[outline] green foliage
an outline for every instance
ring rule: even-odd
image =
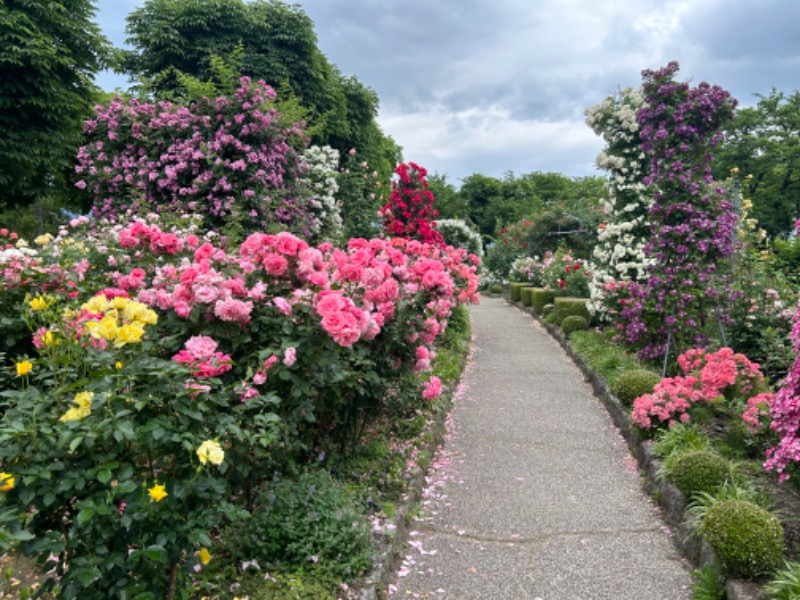
[[[777,517],[755,504],[740,500],[723,500],[716,503],[708,509],[700,526],[701,532],[714,550],[728,576],[752,579],[773,573],[782,560],[784,545],[784,535],[783,528]]]
[[[532,293],[534,288],[528,287],[521,287],[520,290],[520,300],[523,306],[532,306]]]
[[[609,385],[613,386],[619,376],[624,372],[641,368],[641,364],[632,356],[626,353],[624,349],[611,343],[603,333],[596,331],[577,331],[570,336],[570,344],[575,352],[585,360],[590,367],[606,380]]]
[[[771,600],[795,600],[800,597],[800,563],[794,562],[787,562],[781,570],[776,573],[763,589]]]
[[[359,155],[357,150],[351,149],[341,157],[341,166],[338,178],[339,191],[336,196],[341,207],[341,213],[344,226],[344,235],[346,239],[375,237],[382,230],[382,226],[377,215],[378,211],[384,204],[389,191],[388,176],[384,179],[378,171],[370,169],[370,164]]]
[[[707,564],[700,569],[692,572],[694,580],[691,586],[692,596],[692,600],[723,600],[726,594],[725,583],[725,578],[719,565],[716,561],[710,564]]]
[[[792,231],[794,222],[797,217],[797,196],[800,191],[800,143],[797,136],[800,131],[800,92],[795,92],[789,96],[774,89],[768,96],[757,94],[759,100],[756,106],[737,110],[735,119],[727,128],[725,141],[715,153],[713,166],[716,178],[725,178],[733,167],[737,167],[744,178],[741,183],[742,194],[753,201],[753,214],[771,237],[785,237]]]
[[[695,423],[677,423],[668,429],[663,430],[659,430],[656,436],[654,450],[656,454],[662,457],[667,458],[682,452],[699,451],[710,450],[712,447],[711,442],[707,435],[701,431]]]
[[[642,395],[652,393],[654,386],[661,381],[661,377],[652,371],[643,369],[634,369],[622,373],[611,388],[611,390],[619,399],[623,405],[630,407],[635,399]]]
[[[551,303],[544,305],[541,312],[541,316],[548,318],[552,316],[554,319],[553,311],[554,307],[555,306]]]
[[[254,560],[286,570],[292,570],[316,564],[318,569],[329,575],[347,578],[359,575],[371,565],[370,526],[358,498],[343,484],[337,481],[326,471],[311,471],[301,475],[296,479],[283,479],[267,485],[258,498],[252,516],[235,521],[225,533],[230,545],[227,550],[236,562]]]
[[[503,288],[502,284],[498,283],[493,283],[495,284],[492,284],[489,290],[490,294],[496,294],[498,295],[503,293]]]
[[[716,453],[708,450],[698,450],[687,452],[681,452],[670,462],[666,475],[684,494],[687,498],[691,499],[701,492],[711,494],[731,478],[731,469],[729,463],[723,457]]]
[[[37,2],[22,0],[8,0],[0,5],[0,129],[0,207],[14,207],[27,204],[41,198],[64,195],[73,156],[81,138],[82,119],[90,118],[97,91],[91,79],[103,67],[109,51],[108,43],[93,20],[95,8],[93,0],[62,0],[58,2]]]
[[[556,295],[555,291],[551,289],[541,288],[535,288],[532,292],[532,306],[535,312],[540,315],[543,315],[545,306],[552,305],[555,299]]]
[[[589,327],[589,323],[584,317],[578,316],[569,316],[564,319],[561,324],[561,330],[563,334],[568,336],[574,332],[587,330]]]
[[[587,300],[582,298],[556,297],[554,300],[554,312],[556,316],[556,322],[560,325],[568,316],[579,316],[584,318],[587,322],[591,322],[591,315],[587,306]]]

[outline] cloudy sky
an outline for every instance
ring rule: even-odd
[[[302,0],[298,3],[315,23],[321,51],[347,76],[354,75],[377,92],[382,103],[378,122],[404,148],[404,158],[446,176],[455,185],[474,172],[501,178],[504,173],[557,172],[571,176],[598,175],[593,161],[603,144],[584,123],[584,111],[618,89],[641,84],[640,72],[678,60],[681,79],[722,85],[745,106],[756,103],[755,93],[768,94],[773,87],[790,94],[800,89],[800,38],[796,28],[800,20],[799,0]],[[106,36],[118,47],[125,43],[125,16],[145,0],[97,0],[97,19]],[[104,88],[125,87],[125,79],[104,74],[97,82]]]

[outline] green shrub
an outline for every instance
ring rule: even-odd
[[[576,331],[581,331],[589,329],[589,324],[587,320],[580,316],[569,316],[562,321],[561,328],[562,333],[567,336]]]
[[[542,317],[547,317],[552,315],[554,317],[553,313],[554,305],[552,304],[548,304],[543,307],[541,314]]]
[[[522,287],[528,285],[525,283],[521,283],[515,282],[509,284],[510,300],[514,302],[520,302],[521,298],[521,291]]]
[[[544,316],[544,308],[549,305],[552,305],[556,296],[555,291],[551,289],[543,288],[533,288],[532,295],[532,307],[536,313],[536,314]]]
[[[589,312],[586,299],[578,298],[556,297],[554,300],[554,312],[556,316],[556,323],[560,325],[564,319],[570,316],[579,316],[584,318],[587,322],[591,322],[591,315]]]
[[[670,462],[667,476],[684,494],[688,498],[692,498],[699,493],[712,493],[720,487],[730,478],[731,470],[728,461],[718,454],[707,450],[700,450],[677,454]]]
[[[524,306],[532,306],[532,293],[535,288],[529,287],[521,287],[521,301]]]
[[[784,531],[777,517],[755,504],[740,500],[726,500],[717,502],[708,509],[701,524],[700,530],[717,555],[729,576],[753,579],[769,574],[777,568],[782,560],[784,544]]]
[[[634,400],[642,395],[652,393],[654,386],[661,381],[661,377],[657,374],[651,371],[643,369],[636,369],[623,372],[611,387],[612,392],[617,396],[624,406],[632,406]]]
[[[490,290],[489,289],[490,294],[502,294],[503,290],[503,286],[499,283],[495,283],[491,285]]]
[[[231,540],[232,546],[229,550],[237,561],[252,560],[289,570],[314,566],[329,575],[347,578],[360,574],[371,565],[370,525],[358,500],[352,491],[324,470],[304,473],[294,480],[286,479],[270,484],[258,498],[251,517],[235,522],[224,538]]]

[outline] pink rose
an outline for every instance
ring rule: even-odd
[[[423,390],[422,397],[429,400],[437,397],[442,393],[441,383],[438,377],[433,376],[425,385],[425,389]]]
[[[194,358],[202,360],[212,357],[217,348],[218,343],[208,336],[192,336],[185,342],[184,346],[191,355]]]
[[[247,302],[235,299],[228,299],[226,300],[219,300],[215,303],[214,313],[221,321],[246,323],[249,321],[253,306],[252,302]]]

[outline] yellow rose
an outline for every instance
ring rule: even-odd
[[[105,312],[109,307],[108,301],[105,295],[99,295],[93,297],[82,305],[81,308],[88,311],[92,313],[98,313]]]
[[[4,492],[13,489],[15,483],[15,479],[13,475],[5,472],[0,472],[0,491]]]
[[[33,369],[33,365],[29,360],[26,360],[16,363],[16,367],[17,375],[21,377],[26,375],[30,373]]]
[[[222,463],[224,459],[224,452],[217,441],[209,440],[205,440],[197,450],[197,456],[202,464],[206,464],[209,462],[214,465],[218,465]]]
[[[122,310],[124,311],[131,302],[128,298],[120,297],[114,297],[109,301],[109,306],[115,309]]]
[[[73,400],[73,402],[81,408],[88,411],[90,408],[92,400],[94,396],[94,392],[82,392],[77,394]]]
[[[144,304],[139,302],[131,302],[125,307],[124,316],[125,320],[132,323],[147,324],[156,324],[158,319],[156,313]]]
[[[209,563],[211,559],[211,555],[209,551],[205,548],[203,548],[198,552],[198,557],[200,561],[203,565],[205,565]]]
[[[141,341],[141,338],[144,333],[144,329],[139,325],[125,325],[117,329],[117,336],[114,345],[116,347],[120,347],[128,343],[136,343]]]
[[[37,245],[42,246],[43,246],[52,241],[53,237],[50,233],[46,233],[35,238],[34,241]]]
[[[37,311],[45,310],[49,305],[50,303],[48,298],[40,296],[37,296],[29,302],[29,304],[32,310]]]
[[[116,339],[118,332],[117,319],[113,316],[106,316],[95,326],[90,328],[90,333],[94,338],[98,339],[102,338],[110,341]],[[89,323],[97,323],[95,322],[87,322],[87,327],[89,327]]]
[[[159,502],[168,496],[164,485],[156,484],[154,486],[148,489],[148,492],[152,501]]]
[[[55,333],[51,331],[47,331],[42,337],[42,342],[45,347],[49,347],[54,346],[59,344],[59,341]]]
[[[90,410],[79,407],[71,407],[59,420],[62,422],[77,421],[81,420],[90,414]]]
[[[122,369],[123,365],[124,364],[120,361],[118,361],[115,363],[115,367],[117,370]]]

